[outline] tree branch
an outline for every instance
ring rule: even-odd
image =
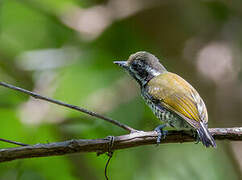
[[[98,139],[88,139],[70,140],[62,142],[43,144],[29,145],[13,141],[2,139],[0,137],[0,141],[21,145],[23,147],[0,149],[0,162],[4,162],[19,159],[37,157],[43,157],[68,154],[80,152],[96,152],[100,154],[110,151],[110,138]],[[37,99],[40,99],[49,102],[72,109],[73,109],[104,120],[122,128],[130,132],[130,134],[114,137],[114,142],[112,146],[112,151],[115,150],[128,148],[152,144],[156,144],[157,136],[157,132],[153,131],[148,132],[138,131],[126,125],[119,122],[96,113],[74,105],[69,104],[56,100],[49,98],[27,90],[2,82],[0,82],[0,86],[6,87],[29,95]],[[242,141],[242,127],[237,128],[213,128],[209,130],[216,140],[234,140]],[[191,142],[195,140],[194,137],[191,136],[189,131],[169,131],[166,139],[160,143],[164,143]]]
[[[0,137],[0,141],[2,141],[8,143],[17,145],[22,146],[28,146],[30,145],[19,142],[8,140],[1,138]]]
[[[77,111],[82,112],[89,115],[97,118],[102,119],[115,125],[120,127],[129,132],[133,132],[138,131],[130,127],[129,126],[112,119],[99,114],[88,110],[77,106],[65,103],[51,98],[40,95],[34,92],[29,91],[22,88],[18,87],[2,82],[0,82],[0,86],[1,86],[12,89],[16,91],[18,91],[31,96],[37,99],[43,100],[51,103],[66,107],[72,109],[76,110]]]
[[[0,162],[4,162],[19,159],[37,157],[44,157],[51,156],[62,155],[81,152],[96,152],[100,154],[107,152],[110,138],[106,138],[102,139],[88,139],[70,140],[62,142],[51,143],[45,144],[38,144],[31,146],[25,146],[21,147],[4,149],[0,149]],[[125,135],[119,136],[114,137],[114,143],[111,150],[116,150],[146,145],[152,144],[156,144],[157,133],[153,131],[147,132],[140,131]],[[210,128],[209,130],[216,140],[221,140],[242,141],[242,127],[237,127],[235,128]],[[161,143],[176,143],[191,142],[196,140],[191,136],[189,131],[169,131],[167,136],[165,140],[161,141]]]

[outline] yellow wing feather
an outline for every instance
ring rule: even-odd
[[[194,127],[197,127],[198,122],[202,121],[206,123],[208,119],[206,107],[203,101],[195,89],[187,82],[179,76],[173,73],[167,72],[153,78],[148,84],[148,88],[149,86],[148,92],[151,96],[160,101],[161,105],[179,115],[187,121],[191,125]]]

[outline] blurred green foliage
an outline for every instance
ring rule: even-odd
[[[136,1],[132,5],[131,1],[101,0],[54,0],[21,0],[1,0],[0,5],[0,80],[8,82],[72,104],[79,105],[106,115],[129,125],[137,129],[151,130],[159,123],[139,95],[138,89],[134,82],[122,71],[114,65],[112,61],[127,59],[130,54],[140,50],[145,50],[157,55],[168,69],[181,75],[195,86],[199,91],[207,104],[210,118],[210,126],[241,126],[241,93],[235,93],[241,83],[240,58],[242,30],[241,11],[237,1],[176,1],[166,2],[152,1],[148,3],[144,1]],[[193,143],[160,145],[159,147],[151,146],[128,149],[115,152],[108,171],[110,179],[120,180],[127,179],[137,180],[150,179],[209,179],[213,180],[232,179],[239,179],[241,174],[235,154],[231,153],[231,146],[224,142],[218,142],[218,149],[206,149],[201,144],[197,145]],[[31,144],[61,141],[76,138],[101,138],[111,135],[120,135],[126,133],[117,127],[97,119],[53,105],[46,105],[19,93],[0,87],[0,112],[1,124],[0,137],[25,143]],[[98,157],[93,153],[88,154],[77,154],[65,156],[27,159],[0,164],[0,180],[42,180],[61,179],[66,180],[89,179],[95,180],[104,179],[104,167],[108,157],[104,155]],[[208,46],[210,42],[222,42],[230,48],[233,62],[233,79],[226,83],[215,81],[212,76],[204,75],[197,64],[200,50]],[[15,146],[0,142],[2,148]],[[100,6],[107,8],[98,14]],[[83,28],[81,21],[87,16]],[[129,14],[121,15],[129,10]]]

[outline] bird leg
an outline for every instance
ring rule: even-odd
[[[157,126],[154,131],[156,131],[158,134],[157,141],[157,145],[159,145],[161,141],[161,139],[165,139],[165,138],[168,133],[168,131],[167,130],[163,130],[163,127],[164,129],[167,125],[166,124],[162,124],[162,125]]]
[[[198,144],[200,141],[200,139],[197,132],[193,130],[190,131],[192,136],[194,137],[196,141],[195,140],[195,144]],[[190,134],[190,133],[189,132],[189,134]]]
[[[196,140],[195,144],[198,144],[200,142],[200,138],[197,132],[193,131],[194,135],[194,136]]]

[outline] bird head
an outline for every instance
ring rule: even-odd
[[[144,86],[148,81],[154,77],[159,75],[162,73],[167,71],[163,65],[158,61],[160,60],[150,53],[143,51],[141,51],[131,55],[127,61],[114,61],[114,63],[125,69],[141,86]]]

